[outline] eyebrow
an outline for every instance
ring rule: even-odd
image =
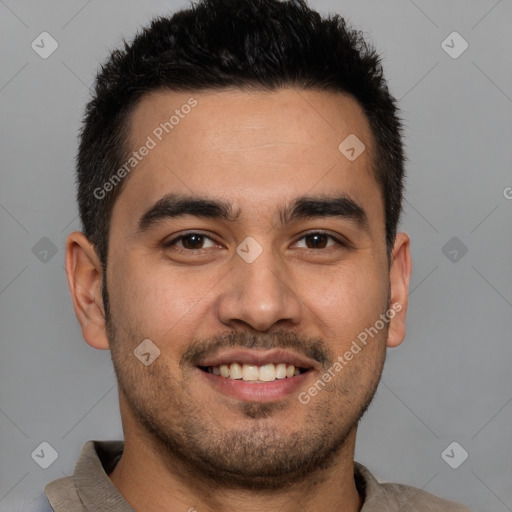
[[[230,203],[220,199],[199,197],[191,195],[174,194],[170,193],[162,197],[140,217],[136,233],[140,235],[166,220],[189,215],[197,217],[235,222],[240,216],[240,210],[235,210]],[[299,220],[329,217],[335,217],[354,222],[360,229],[368,230],[368,217],[362,206],[345,194],[341,194],[334,196],[323,195],[311,196],[301,196],[278,210],[278,218],[283,225]]]

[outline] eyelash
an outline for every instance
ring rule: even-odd
[[[338,246],[348,248],[349,246],[345,241],[327,232],[320,230],[316,230],[307,233],[303,235],[293,243],[296,243],[310,236],[317,235],[323,235],[328,237],[328,239],[333,240]],[[216,243],[214,239],[208,235],[200,232],[188,232],[190,233],[183,234],[163,244],[163,248],[169,248],[176,245],[180,241],[190,236],[197,235],[208,239]],[[325,248],[316,249],[312,248],[302,248],[307,251],[316,252],[324,251],[324,252],[339,248],[340,247],[335,248],[332,245]],[[192,253],[194,252],[198,253],[209,248],[194,249],[176,248],[180,251]]]

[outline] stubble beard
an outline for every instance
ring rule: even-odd
[[[382,339],[373,341],[384,346],[375,353],[375,360],[365,362],[365,366],[370,367],[370,375],[364,383],[360,381],[360,368],[352,363],[341,370],[343,377],[328,390],[319,391],[320,398],[306,405],[303,426],[286,432],[273,417],[288,406],[286,402],[260,403],[241,403],[237,408],[245,426],[241,428],[222,426],[189,392],[184,381],[176,378],[165,364],[138,367],[133,354],[122,346],[127,341],[119,339],[117,330],[107,313],[106,322],[113,363],[122,399],[152,447],[173,474],[191,476],[216,487],[233,489],[260,490],[283,489],[299,483],[322,479],[322,474],[336,463],[349,435],[357,429],[357,424],[373,400],[385,362],[385,344]],[[290,414],[282,418],[289,424]],[[387,337],[387,329],[382,336]]]

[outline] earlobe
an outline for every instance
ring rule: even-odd
[[[90,346],[99,349],[109,349],[101,292],[102,280],[102,267],[94,247],[83,233],[75,231],[69,234],[66,244],[66,274],[76,316],[81,326],[83,337]]]
[[[396,238],[391,257],[390,278],[390,307],[395,313],[390,321],[388,334],[387,347],[395,347],[401,344],[405,336],[405,325],[408,302],[409,285],[412,268],[412,263],[410,253],[410,241],[409,236],[405,233],[398,233]]]

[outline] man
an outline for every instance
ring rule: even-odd
[[[397,107],[386,86],[377,53],[338,16],[323,19],[300,0],[206,0],[169,18],[157,19],[122,50],[114,52],[98,76],[94,97],[87,107],[77,160],[79,208],[84,231],[69,234],[66,249],[66,270],[74,306],[85,339],[93,348],[110,349],[118,383],[124,442],[87,442],[72,477],[50,482],[44,491],[53,511],[305,511],[467,511],[465,507],[402,484],[380,484],[365,467],[353,461],[357,424],[375,395],[388,347],[397,347],[404,339],[411,261],[408,235],[397,232],[402,197],[404,160]]]

